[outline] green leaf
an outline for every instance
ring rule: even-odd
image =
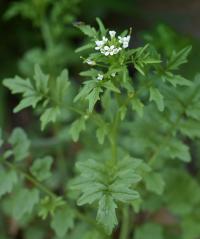
[[[189,46],[187,47],[186,47],[178,52],[173,52],[170,59],[169,58],[168,66],[167,66],[169,70],[176,70],[180,67],[179,66],[185,63],[187,63],[187,58],[192,48],[193,47]]]
[[[122,105],[119,109],[120,119],[123,120],[124,120],[125,117],[127,112],[127,107],[123,105],[123,107]]]
[[[14,157],[16,161],[20,161],[26,158],[29,154],[30,142],[25,132],[20,128],[15,128],[10,137],[8,141],[12,146],[12,152]]]
[[[5,79],[3,82],[4,86],[5,86],[11,90],[12,94],[16,94],[21,93],[23,97],[19,104],[14,110],[15,113],[19,112],[21,110],[30,106],[32,106],[34,109],[40,100],[41,102],[42,97],[36,90],[30,80],[28,79],[25,80],[17,76],[15,78],[11,79]]]
[[[59,76],[57,77],[56,81],[56,85],[54,90],[55,92],[55,99],[57,103],[58,104],[62,104],[66,95],[67,90],[70,84],[69,79],[68,70],[64,69],[66,70],[63,70]]]
[[[60,108],[57,106],[53,107],[52,107],[45,109],[44,113],[41,115],[40,119],[42,124],[41,125],[41,129],[44,130],[44,129],[48,123],[53,122],[55,122],[60,115],[61,113]]]
[[[13,94],[22,93],[29,94],[34,92],[34,90],[33,86],[30,81],[29,79],[25,79],[25,80],[18,76],[13,77],[15,78],[4,79],[3,81],[3,85],[8,88],[9,88],[12,93]]]
[[[131,56],[132,61],[136,70],[140,72],[144,77],[145,73],[145,66],[149,64],[157,64],[161,62],[160,59],[160,57],[157,53],[155,56],[155,50],[153,55],[153,51],[150,49],[149,44],[148,44],[143,47],[139,47],[139,48],[132,50],[134,51],[130,50],[128,53],[129,56]]]
[[[49,80],[49,75],[44,74],[41,69],[39,65],[35,65],[34,82],[33,85],[29,79],[25,80],[17,76],[13,79],[5,79],[3,84],[10,89],[13,94],[21,93],[23,98],[18,105],[14,110],[15,114],[16,113],[27,107],[32,106],[34,109],[40,101],[41,102],[42,108],[42,114],[40,117],[42,131],[48,123],[56,121],[60,115],[63,106],[64,100],[67,95],[67,89],[70,85],[68,77],[68,72],[65,68],[61,73],[51,85],[51,91],[50,93]]]
[[[186,112],[187,116],[192,118],[196,120],[199,120],[200,118],[200,106],[199,101],[195,101],[197,102],[193,102],[190,106],[187,107]]]
[[[131,158],[128,156],[117,162],[113,165],[113,160],[104,161],[100,161],[90,160],[82,162],[78,162],[76,166],[81,175],[72,180],[70,187],[73,190],[77,190],[81,192],[81,196],[78,200],[78,205],[90,204],[98,202],[99,204],[97,215],[97,221],[103,225],[106,231],[110,234],[112,230],[117,223],[116,214],[115,210],[117,207],[117,202],[128,203],[139,198],[139,193],[133,189],[134,185],[138,183],[141,179],[141,178],[136,171],[139,166],[141,161],[137,159]]]
[[[146,174],[144,178],[145,183],[147,190],[154,192],[159,195],[161,195],[163,193],[165,185],[165,183],[162,177],[159,173],[153,173],[149,172],[151,173]]]
[[[131,100],[132,108],[132,109],[136,111],[139,115],[141,118],[143,115],[143,111],[144,105],[140,100],[140,99],[135,97]]]
[[[78,25],[74,25],[81,30],[84,34],[90,37],[94,37],[93,38],[97,37],[97,33],[95,29],[95,28],[92,27],[88,25],[82,24],[76,24]]]
[[[98,73],[99,73],[99,71],[93,68],[92,68],[89,70],[78,73],[82,76],[87,77],[97,77]],[[83,83],[86,84],[86,85],[90,83],[95,82],[96,83],[95,86],[97,83],[96,79],[95,81],[87,81]]]
[[[101,18],[96,18],[97,23],[98,23],[101,34],[102,37],[106,35],[106,30],[104,26],[104,25],[100,19]]]
[[[118,223],[116,215],[116,210],[117,206],[115,202],[114,201],[111,196],[105,195],[100,199],[99,204],[99,206],[97,214],[97,222],[98,222],[103,225],[105,229],[108,234],[112,234],[111,233],[114,228]]]
[[[163,79],[168,81],[169,82],[175,87],[178,85],[183,86],[191,86],[192,84],[192,82],[179,75],[170,75],[172,74],[165,76],[164,75]]]
[[[96,79],[95,81],[93,80],[89,81],[84,82],[84,86],[80,91],[76,97],[75,96],[74,102],[76,102],[80,99],[84,99],[92,90],[94,88],[98,85],[97,84]]]
[[[151,87],[150,90],[150,101],[154,101],[156,103],[157,107],[159,110],[159,111],[163,111],[164,109],[164,103],[163,96],[157,88],[155,88]]]
[[[200,132],[199,121],[197,120],[189,119],[185,119],[187,120],[182,119],[178,126],[178,128],[181,133],[182,134],[192,139],[196,138],[200,138]]]
[[[105,82],[102,84],[104,88],[105,86],[105,88],[117,93],[120,93],[120,90],[110,81],[106,81],[108,82]]]
[[[51,227],[56,233],[58,237],[64,237],[68,231],[68,230],[73,228],[74,224],[75,215],[73,210],[67,206],[66,205],[59,208],[57,209],[52,217],[51,226]]]
[[[94,48],[94,44],[88,43],[90,44],[83,45],[85,46],[80,47],[75,50],[75,53],[78,53],[89,49]]]
[[[34,207],[39,201],[39,191],[36,189],[29,190],[27,189],[20,189],[16,194],[14,200],[13,214],[14,218],[18,220],[22,218],[24,215],[28,213],[28,214],[32,213]]]
[[[99,143],[102,144],[104,143],[105,136],[108,134],[108,126],[106,124],[102,124],[96,131],[96,135]]]
[[[48,179],[51,175],[50,168],[51,170],[51,166],[53,162],[53,161],[52,157],[48,156],[45,156],[47,157],[36,159],[33,163],[33,164],[30,169],[30,170],[34,177],[41,181]]]
[[[21,100],[19,104],[14,108],[13,112],[16,113],[17,113],[22,110],[30,106],[33,106],[31,107],[35,108],[37,104],[42,98],[42,97],[34,95],[30,96],[28,96]]]
[[[72,136],[72,138],[75,142],[78,141],[80,133],[85,130],[86,126],[85,125],[85,120],[86,120],[84,116],[80,118],[73,122],[70,128],[70,133]]]
[[[45,197],[40,201],[39,210],[38,214],[43,220],[46,219],[49,214],[52,216],[53,216],[57,208],[58,208],[66,204],[62,198],[63,197],[51,197],[47,196]]]
[[[144,76],[145,76],[145,73],[143,69],[142,70],[142,66],[141,66],[137,63],[135,61],[134,65],[135,69],[139,72]]]
[[[1,198],[4,194],[9,193],[12,191],[13,187],[17,182],[17,175],[15,171],[9,171],[1,170],[0,173],[0,196]]]
[[[168,142],[168,145],[165,146],[165,151],[164,149],[165,154],[169,156],[169,157],[173,159],[177,158],[185,162],[190,162],[191,160],[191,156],[189,151],[189,147],[179,140],[177,139],[173,139]]]
[[[36,86],[36,90],[42,94],[44,94],[44,95],[48,93],[49,89],[48,87],[49,75],[44,74],[41,69],[39,65],[37,63],[35,66],[35,72],[34,77]]]
[[[110,186],[111,192],[112,190],[112,195],[113,199],[126,203],[130,202],[134,200],[139,199],[140,196],[138,192],[132,189],[126,188],[124,187],[124,183],[119,184],[121,183],[118,180],[111,185]],[[136,176],[135,179],[137,183],[140,179],[140,177]]]
[[[88,98],[89,104],[89,112],[92,112],[95,105],[98,100],[100,100],[100,96],[99,96],[102,91],[103,93],[103,90],[99,87],[97,87],[93,89],[86,98],[87,100]]]

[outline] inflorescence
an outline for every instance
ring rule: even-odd
[[[130,39],[130,35],[124,37],[118,36],[116,39],[116,32],[114,31],[109,31],[110,39],[109,39],[104,36],[103,36],[102,40],[99,40],[95,41],[96,46],[95,49],[95,50],[99,50],[100,52],[106,56],[110,56],[118,54],[123,48],[127,48],[129,44]]]

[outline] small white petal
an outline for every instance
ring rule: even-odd
[[[101,80],[100,81],[103,79],[103,75],[102,74],[98,74],[97,80]]]
[[[103,40],[104,44],[108,41],[108,38],[104,37],[103,36],[102,42]]]
[[[116,34],[116,31],[109,31],[109,33],[112,39],[113,38],[114,38]]]
[[[92,65],[92,66],[96,65],[96,62],[92,60],[88,59],[85,61],[88,65]]]
[[[123,43],[123,48],[128,48],[128,43],[126,42]]]

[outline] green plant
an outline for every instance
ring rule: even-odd
[[[173,227],[182,228],[182,238],[194,238],[199,235],[199,229],[195,222],[199,217],[200,193],[198,189],[199,185],[188,172],[185,165],[191,161],[190,148],[200,136],[199,122],[200,76],[196,76],[194,81],[186,79],[178,73],[179,67],[186,62],[191,47],[186,47],[177,52],[173,51],[168,59],[161,56],[151,44],[132,49],[128,47],[132,31],[125,31],[119,35],[114,31],[107,30],[98,18],[99,30],[81,23],[76,25],[88,38],[88,43],[75,51],[87,56],[81,56],[86,69],[79,74],[87,79],[76,95],[77,87],[69,80],[68,71],[64,69],[58,76],[46,74],[38,63],[35,67],[35,74],[27,79],[17,76],[3,81],[4,85],[14,94],[21,94],[22,99],[14,110],[15,113],[32,106],[36,115],[40,117],[41,129],[45,132],[53,132],[52,145],[56,147],[51,156],[45,156],[45,145],[49,143],[49,139],[44,139],[41,153],[33,150],[34,144],[30,142],[25,132],[19,128],[14,129],[7,141],[10,149],[7,149],[4,138],[0,140],[3,150],[1,157],[0,196],[12,192],[5,203],[6,213],[11,214],[23,225],[29,224],[38,215],[44,220],[51,220],[50,224],[58,237],[77,238],[114,238],[114,231],[119,228],[115,238],[125,239],[132,238],[137,239],[150,237],[157,239],[170,237],[177,238],[177,231],[169,229],[163,224],[153,219],[154,215],[164,208],[170,211],[165,212],[170,218]],[[76,142],[75,152],[71,155],[73,162],[68,164],[64,169],[69,173],[59,180],[59,184],[54,183],[55,176],[63,171],[62,167],[57,166],[68,156],[63,146],[67,144],[68,150],[73,146],[71,139]],[[144,223],[137,223],[138,219],[142,213],[148,216]],[[70,172],[75,163],[76,175]],[[174,215],[180,216],[180,223]]]

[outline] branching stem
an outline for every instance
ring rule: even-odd
[[[7,161],[3,161],[4,165],[5,165],[10,168],[14,170],[23,175],[24,175],[24,177],[34,185],[42,192],[46,194],[52,198],[54,198],[54,199],[58,197],[55,193],[50,190],[40,182],[31,175],[25,172],[18,167],[17,167],[13,164]],[[86,215],[82,213],[76,208],[71,205],[70,206],[78,218],[83,221],[89,224],[93,227],[103,235],[105,236],[105,233],[103,229],[95,223],[95,221],[91,219],[92,218],[86,216]],[[68,204],[69,204],[66,200],[64,201]]]

